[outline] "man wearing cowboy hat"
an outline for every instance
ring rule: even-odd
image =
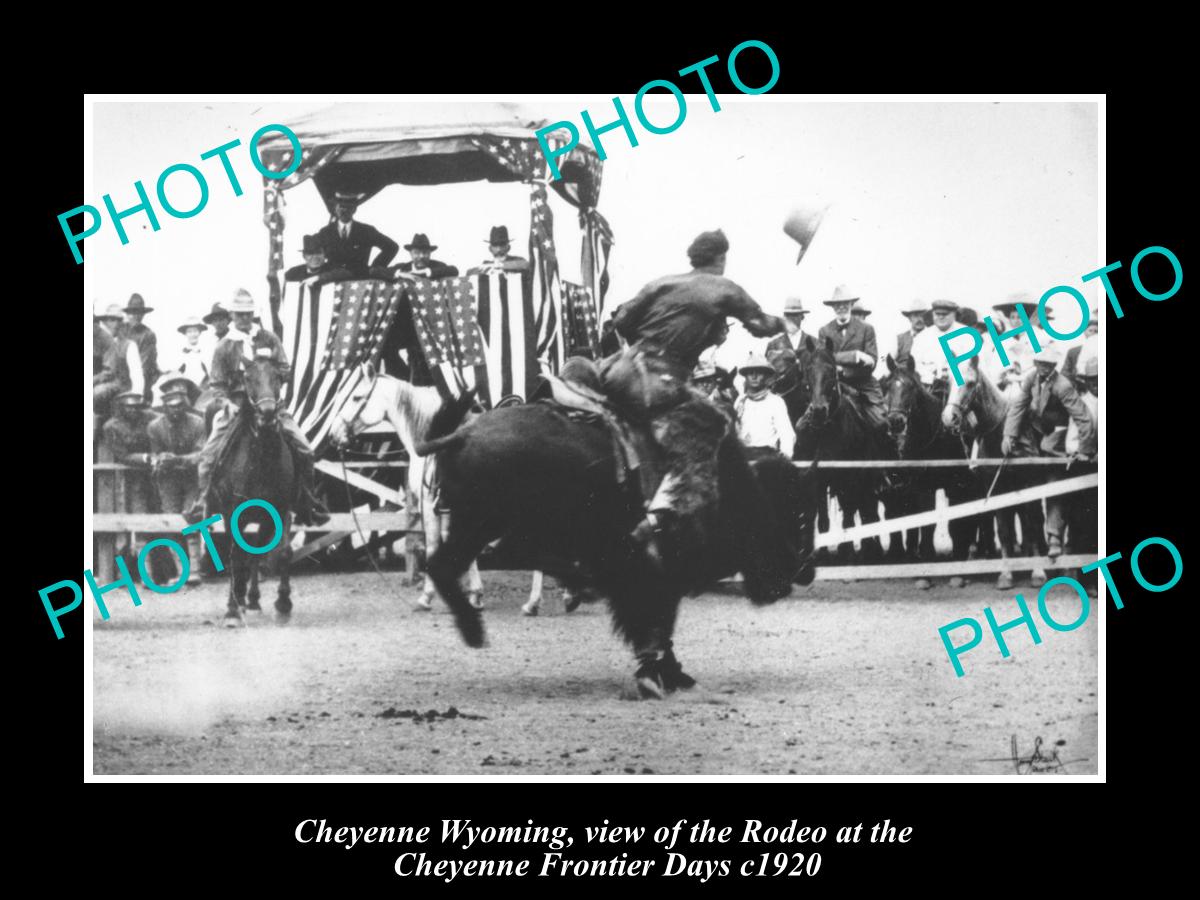
[[[303,235],[302,254],[305,260],[304,264],[294,266],[285,271],[285,280],[291,282],[305,281],[311,278],[316,278],[315,284],[322,284],[338,280],[344,280],[351,277],[351,271],[343,267],[336,267],[330,264],[318,235]]]
[[[125,336],[121,327],[125,314],[119,304],[111,304],[104,310],[94,314],[94,320],[107,337],[107,343],[99,372],[94,372],[93,388],[94,412],[99,418],[109,414],[111,401],[117,394],[128,391],[134,391],[144,396],[145,386],[141,360],[136,344]]]
[[[1026,318],[1032,325],[1034,334],[1039,346],[1045,348],[1055,341],[1041,329],[1038,317],[1038,304],[1027,291],[1011,294],[1005,302],[994,304],[992,308],[1003,316],[1003,328],[997,323],[997,331],[1001,333],[1022,327],[1023,323],[1017,307],[1024,311]],[[1002,342],[1009,361],[1008,367],[1002,366],[999,385],[1002,389],[1016,384],[1020,377],[1030,370],[1037,353],[1034,349],[1027,333],[1022,332]]]
[[[290,375],[290,366],[280,339],[273,333],[257,325],[254,320],[256,309],[252,296],[243,289],[239,289],[229,307],[233,317],[233,327],[216,348],[210,373],[210,383],[217,402],[222,404],[212,423],[212,433],[200,454],[198,462],[198,497],[185,515],[192,522],[204,518],[205,505],[212,505],[210,494],[213,467],[238,411],[245,401],[244,366],[264,352],[268,355],[282,380],[286,381]],[[277,415],[281,434],[293,452],[299,484],[295,520],[300,524],[323,524],[329,517],[313,494],[313,451],[287,409],[280,408]]]
[[[871,424],[886,434],[887,430],[882,391],[873,374],[878,358],[876,337],[873,327],[852,314],[853,303],[860,298],[844,285],[838,285],[833,294],[824,304],[833,308],[835,318],[822,327],[818,334],[819,344],[830,342],[841,381],[856,391],[863,400],[862,408]]]
[[[851,314],[865,323],[866,318],[870,316],[872,312],[861,299],[854,301],[851,308]]]
[[[353,219],[362,195],[345,192],[335,192],[334,220],[319,230],[316,236],[320,245],[324,250],[330,267],[348,269],[353,277],[365,277],[373,270],[385,269],[399,251],[399,245],[372,226]],[[373,247],[379,251],[373,261],[370,257]]]
[[[1094,304],[1089,311],[1089,318],[1082,343],[1078,343],[1067,351],[1060,371],[1074,383],[1081,394],[1086,389],[1079,373],[1083,372],[1089,361],[1098,358],[1098,309]]]
[[[937,299],[931,304],[934,323],[914,337],[911,353],[915,371],[921,381],[944,405],[948,396],[951,376],[949,360],[939,338],[959,329],[963,326],[956,317],[960,307],[955,301],[947,299]],[[969,334],[962,334],[950,341],[950,353],[964,354],[974,346]]]
[[[811,393],[805,375],[810,354],[805,338],[812,338],[803,331],[803,321],[808,312],[804,307],[801,298],[793,295],[785,300],[783,314],[786,329],[785,333],[771,338],[765,349],[765,356],[776,368],[780,381],[791,386],[787,401],[790,412],[799,409],[798,418],[807,408]]]
[[[213,338],[218,341],[225,337],[229,330],[231,322],[231,316],[228,310],[218,301],[213,304],[211,311],[202,318],[203,323],[212,327],[214,333]]]
[[[510,255],[511,243],[506,225],[492,227],[488,241],[491,257],[479,265],[468,270],[467,275],[484,274],[489,274],[494,271],[527,271],[530,267],[529,261],[522,257]]]
[[[209,351],[201,345],[200,339],[203,332],[208,330],[208,326],[198,317],[188,317],[177,329],[184,337],[185,343],[179,351],[177,359],[173,362],[169,372],[181,374],[200,387],[206,387],[209,373]]]
[[[198,456],[207,441],[204,418],[192,410],[194,384],[187,377],[176,375],[165,378],[159,385],[164,413],[150,423],[147,429],[150,446],[150,463],[163,513],[182,513],[196,500]],[[200,534],[194,533],[188,536],[189,584],[200,582]],[[180,561],[173,556],[178,578]]]
[[[431,258],[432,252],[437,249],[437,245],[433,245],[425,233],[416,233],[410,243],[404,245],[404,249],[410,253],[410,261],[392,267],[393,274],[401,274],[430,279],[437,279],[456,276],[460,273],[456,267]]]
[[[795,433],[784,399],[770,391],[770,386],[775,378],[775,370],[765,358],[754,353],[738,370],[745,380],[745,392],[735,403],[736,428],[739,438],[747,448],[768,448],[776,450],[790,459],[793,454],[795,443]]]
[[[131,467],[132,471],[124,472],[125,511],[133,513],[155,512],[156,498],[149,474],[151,448],[147,428],[154,415],[150,412],[142,390],[128,390],[118,394],[114,401],[114,416],[105,423],[102,430],[105,442],[111,450],[114,462]],[[144,535],[134,534],[128,551],[136,556],[146,542]]]
[[[1022,374],[1013,395],[1005,421],[1002,448],[1003,456],[1032,457],[1041,455],[1064,456],[1067,427],[1070,421],[1075,421],[1078,431],[1078,447],[1075,455],[1088,462],[1094,457],[1097,450],[1096,426],[1092,415],[1070,381],[1055,369],[1061,361],[1062,353],[1059,345],[1051,344],[1034,356],[1032,369]],[[1046,536],[1049,556],[1053,558],[1061,554],[1064,525],[1064,502],[1061,496],[1046,498]]]
[[[786,330],[782,319],[766,314],[744,289],[724,276],[729,243],[722,231],[700,233],[688,248],[692,272],[655,279],[614,311],[612,321],[616,331],[629,345],[601,363],[601,373],[608,397],[633,420],[646,423],[663,454],[665,475],[656,494],[646,503],[647,515],[631,536],[652,563],[662,567],[670,565],[664,554],[664,543],[674,544],[672,556],[682,560],[706,548],[717,506],[717,452],[730,423],[721,410],[686,386],[703,352],[719,337],[719,325],[728,317],[738,318],[753,337],[770,337]]]
[[[915,299],[901,312],[910,322],[910,330],[897,335],[897,349],[894,358],[897,365],[904,365],[911,356],[914,339],[927,327],[926,317],[931,311],[928,305],[919,299]]]
[[[157,358],[157,339],[154,331],[143,323],[144,316],[153,311],[153,307],[147,306],[140,294],[134,293],[124,310],[126,319],[126,337],[137,345],[145,380],[146,400],[151,401],[150,387],[160,374]]]

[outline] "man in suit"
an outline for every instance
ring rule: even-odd
[[[142,364],[136,344],[124,335],[122,325],[125,311],[117,304],[110,304],[106,310],[93,316],[95,321],[108,337],[99,372],[94,372],[93,387],[94,413],[102,418],[108,415],[112,399],[123,392],[135,392],[145,397],[146,381],[143,375]]]
[[[306,262],[289,268],[285,273],[285,280],[291,282],[305,281],[311,278],[317,278],[316,284],[323,284],[331,281],[348,279],[352,276],[350,270],[344,267],[335,267],[329,263],[325,250],[321,243],[319,235],[303,235],[302,253]]]
[[[432,252],[437,249],[437,245],[432,245],[427,235],[423,233],[416,233],[409,244],[404,245],[404,249],[410,253],[410,261],[392,267],[393,274],[435,279],[457,276],[459,272],[456,267],[431,258]]]
[[[1007,414],[1002,442],[1002,453],[1007,457],[1064,456],[1069,422],[1074,421],[1078,436],[1078,447],[1074,455],[1085,461],[1091,461],[1097,451],[1096,421],[1071,382],[1055,368],[1063,360],[1059,345],[1051,344],[1033,357],[1032,368],[1021,375]],[[1053,558],[1061,554],[1065,517],[1064,501],[1061,496],[1046,498],[1046,523],[1047,555]]]
[[[823,303],[833,308],[835,318],[820,329],[817,342],[824,344],[827,339],[831,341],[840,380],[858,393],[862,400],[862,409],[871,424],[886,434],[887,428],[882,391],[873,373],[878,357],[876,336],[873,327],[852,315],[853,302],[860,299],[844,285],[838,285],[831,299]]]
[[[897,336],[897,350],[894,359],[898,365],[903,365],[912,356],[912,347],[914,340],[928,325],[927,316],[931,311],[929,305],[918,299],[914,299],[907,308],[902,311],[910,323],[910,329]]]
[[[806,334],[803,330],[803,321],[808,312],[804,307],[800,296],[791,296],[785,300],[783,315],[786,332],[771,338],[765,349],[765,357],[775,366],[779,378],[774,389],[781,393],[781,386],[788,391],[787,400],[789,412],[799,411],[793,421],[806,411],[811,395],[805,374],[810,353],[805,344]]]
[[[330,267],[348,269],[353,277],[366,277],[373,270],[384,270],[399,251],[399,245],[372,226],[353,220],[362,195],[339,192],[335,196],[334,221],[321,228],[317,235],[318,241],[323,248]],[[372,261],[370,257],[373,247],[379,251]]]
[[[530,267],[530,263],[522,257],[510,255],[511,243],[506,225],[492,227],[488,241],[491,257],[479,265],[468,270],[467,275],[484,274],[489,274],[494,271],[527,271]]]
[[[233,319],[233,327],[216,348],[210,373],[210,385],[220,406],[212,423],[212,432],[198,459],[198,497],[184,516],[195,523],[205,517],[205,506],[209,504],[213,468],[238,412],[245,402],[244,372],[246,363],[263,354],[270,358],[282,380],[286,381],[290,374],[290,365],[280,339],[273,333],[254,323],[256,309],[252,296],[241,288],[229,306]],[[328,520],[328,514],[313,493],[313,453],[307,439],[286,409],[280,408],[277,413],[281,434],[293,453],[299,485],[295,520],[300,524],[320,525]]]
[[[144,376],[144,389],[147,402],[152,399],[151,388],[160,373],[157,357],[157,339],[153,330],[143,323],[144,316],[153,311],[153,307],[148,307],[140,294],[134,293],[125,309],[126,325],[125,336],[136,344],[141,361],[141,365]]]

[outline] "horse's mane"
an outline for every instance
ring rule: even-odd
[[[435,387],[416,386],[390,375],[380,374],[379,378],[384,379],[393,384],[395,391],[396,405],[400,421],[408,428],[408,435],[402,435],[406,442],[414,445],[428,436],[442,404],[441,396]]]

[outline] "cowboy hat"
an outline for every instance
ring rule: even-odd
[[[198,328],[202,330],[207,330],[208,327],[199,317],[193,316],[186,319],[183,324],[177,327],[177,331],[184,334],[188,328]]]
[[[852,292],[845,284],[836,286],[831,299],[823,301],[824,305],[832,306],[842,303],[851,303],[856,300],[860,299],[858,294]]]
[[[229,319],[231,316],[230,312],[219,302],[214,302],[211,312],[204,316],[202,320],[205,323],[212,324],[216,319],[220,318]]]
[[[123,311],[134,313],[148,313],[153,311],[153,307],[146,306],[145,301],[139,293],[133,293],[128,304]]]
[[[801,298],[797,296],[790,296],[785,301],[783,312],[784,316],[791,315],[807,315],[808,311],[803,306]]]
[[[233,300],[229,304],[228,308],[231,313],[243,312],[248,312],[252,313],[257,312],[257,307],[251,294],[244,289],[239,288],[235,293]]]
[[[405,250],[421,249],[432,252],[437,249],[437,245],[432,245],[427,235],[423,233],[416,233],[410,243],[403,245]]]
[[[495,226],[490,229],[490,235],[487,243],[492,244],[500,244],[511,243],[506,225]]]

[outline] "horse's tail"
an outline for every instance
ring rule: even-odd
[[[459,428],[473,405],[476,389],[471,388],[459,397],[444,403],[433,416],[427,433],[424,439],[416,443],[414,448],[418,456],[426,456],[461,445],[465,435]]]

